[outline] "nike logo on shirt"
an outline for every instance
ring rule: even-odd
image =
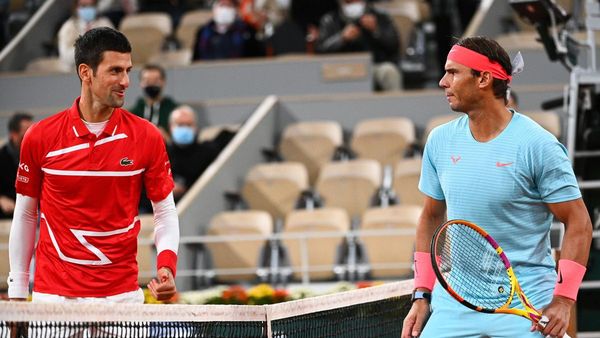
[[[513,162],[505,162],[507,163],[500,162],[496,162],[496,167],[504,167],[509,166],[513,164]]]

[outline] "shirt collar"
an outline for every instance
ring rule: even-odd
[[[71,119],[73,132],[74,132],[76,137],[83,138],[90,133],[86,125],[83,123],[79,109],[80,96],[74,102],[69,111],[69,115]],[[122,113],[120,108],[115,108],[107,124],[102,133],[109,136],[116,134],[118,125],[121,120]]]

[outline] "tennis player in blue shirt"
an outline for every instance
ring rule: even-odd
[[[522,68],[522,61],[512,64],[506,51],[496,42],[484,37],[468,37],[460,40],[450,51],[445,66],[445,74],[439,82],[453,111],[464,113],[456,119],[433,130],[430,134],[425,148],[419,189],[426,195],[426,202],[418,225],[415,258],[415,289],[412,308],[405,319],[402,334],[403,338],[417,337],[434,338],[473,337],[540,338],[544,336],[562,337],[567,330],[571,310],[584,274],[590,248],[592,225],[564,146],[552,135],[526,116],[506,108],[508,86],[515,68]],[[441,287],[434,287],[435,279],[430,260],[430,243],[434,230],[446,220],[446,214],[448,219],[465,219],[483,227],[503,248],[512,264],[524,292],[535,307],[541,310],[549,320],[545,328],[534,325],[526,319],[515,315],[479,313],[461,305]],[[565,225],[558,279],[551,251],[549,233],[554,216]]]

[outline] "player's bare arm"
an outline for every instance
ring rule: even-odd
[[[416,235],[416,252],[429,252],[431,239],[433,233],[438,225],[443,223],[445,219],[446,205],[444,201],[436,200],[430,197],[426,196],[423,211],[420,217]],[[410,310],[403,323],[402,338],[409,338],[418,336],[422,330],[429,315],[430,308],[429,301],[424,299],[414,301]],[[431,292],[431,290],[426,288],[416,288],[420,291]]]
[[[565,232],[561,249],[560,258],[562,263],[566,266],[568,262],[574,262],[584,267],[587,263],[592,236],[592,224],[582,198],[576,200],[559,203],[553,203],[547,204],[550,211],[554,214],[557,219],[565,225]],[[556,292],[550,304],[543,310],[543,314],[550,320],[545,328],[538,328],[546,335],[561,337],[566,333],[570,319],[571,309],[575,302],[572,298],[561,295],[557,295]],[[564,283],[570,283],[563,279],[567,274],[559,270],[557,285]],[[581,281],[575,281],[577,287]]]

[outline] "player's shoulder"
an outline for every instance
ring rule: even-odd
[[[515,119],[515,133],[518,133],[520,140],[536,144],[543,143],[554,143],[558,141],[555,136],[532,119],[524,114],[514,111],[513,119]]]
[[[161,138],[163,137],[159,130],[158,127],[149,121],[125,109],[120,108],[122,116],[122,120],[124,124],[128,126],[131,131],[145,136],[157,136]]]
[[[435,140],[446,139],[455,135],[457,135],[457,131],[461,130],[468,127],[468,116],[465,114],[457,117],[441,124],[437,126],[432,129],[429,135],[428,140]]]
[[[51,135],[56,133],[60,134],[61,127],[65,125],[65,121],[69,118],[69,109],[64,110],[43,119],[35,122],[27,130],[26,134],[29,138],[34,137],[44,137],[46,138]]]
[[[135,126],[139,128],[148,129],[152,129],[152,127],[156,127],[151,122],[125,109],[121,108],[119,108],[121,112],[123,121],[128,124],[130,124]]]

